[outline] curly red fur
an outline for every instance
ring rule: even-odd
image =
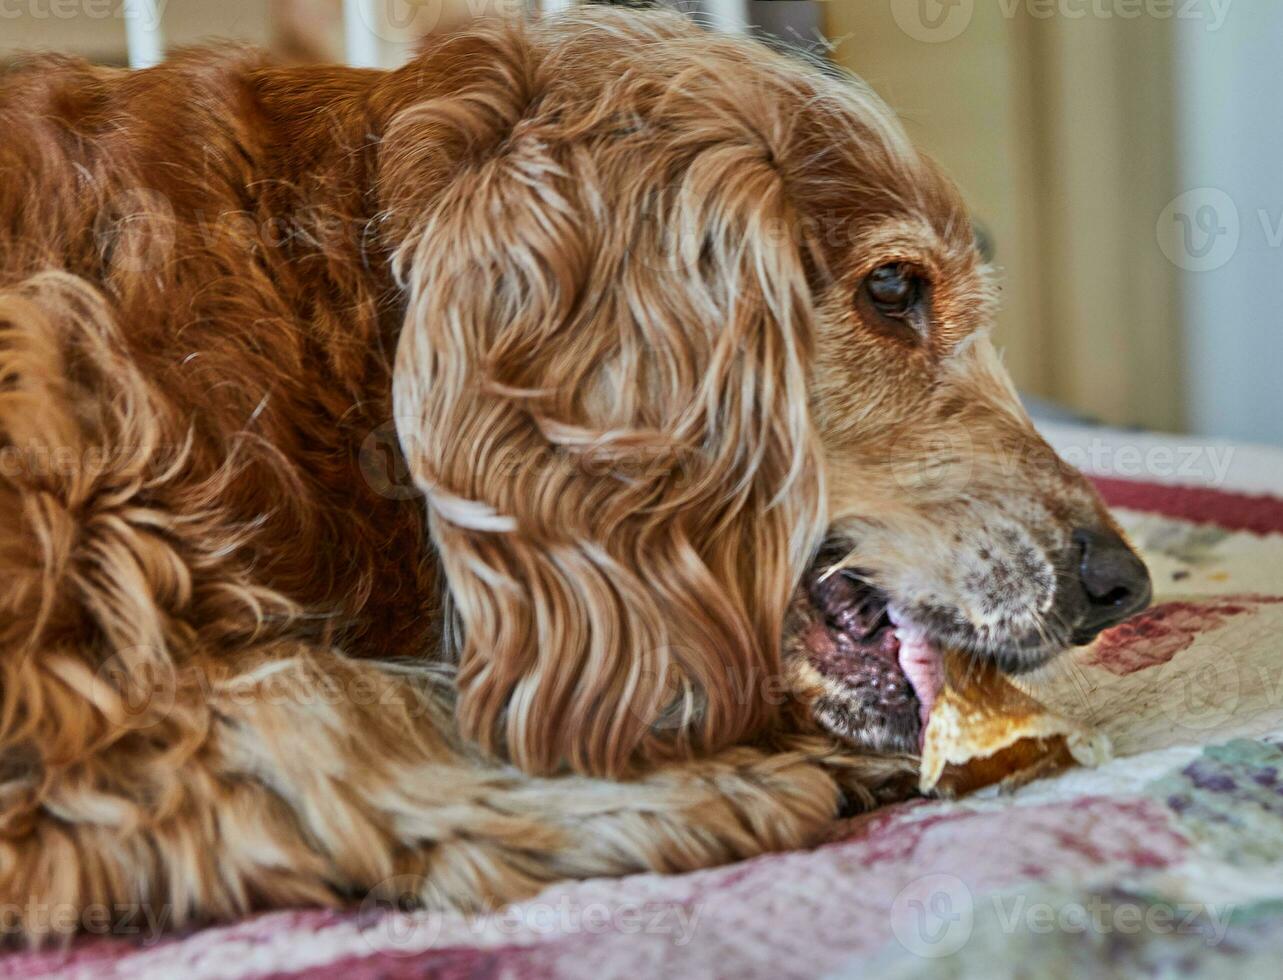
[[[709,36],[678,16],[591,12],[540,24],[484,24],[438,40],[399,72],[273,67],[252,50],[191,51],[137,74],[46,56],[9,70],[0,91],[0,551],[0,903],[164,903],[176,924],[293,903],[340,903],[402,873],[421,875],[424,902],[466,908],[514,899],[561,877],[691,868],[819,839],[845,791],[862,800],[904,771],[904,760],[845,756],[816,735],[777,685],[786,614],[799,579],[831,522],[858,510],[852,430],[909,381],[872,367],[849,334],[849,281],[875,247],[911,250],[929,230],[960,293],[940,295],[957,345],[986,299],[963,207],[868,92],[742,40]],[[992,431],[1032,439],[1001,390]],[[974,372],[994,370],[978,343]]]

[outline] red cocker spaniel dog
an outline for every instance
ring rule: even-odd
[[[246,49],[190,51],[140,73],[41,56],[0,76],[0,905],[23,910],[12,927],[33,939],[61,929],[50,910],[155,903],[176,923],[232,917],[256,908],[351,901],[409,874],[427,906],[469,909],[516,899],[564,877],[689,869],[819,840],[841,807],[885,798],[912,768],[944,644],[1015,671],[1036,666],[1146,603],[1149,581],[1086,482],[1056,461],[1025,416],[987,335],[995,293],[961,199],[867,89],[743,39],[710,35],[677,15],[596,10],[533,23],[485,23],[436,40],[400,71],[275,66]]]

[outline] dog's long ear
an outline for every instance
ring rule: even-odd
[[[400,436],[416,481],[426,495],[433,538],[440,551],[458,624],[459,720],[464,735],[533,773],[561,768],[616,776],[644,761],[710,749],[748,737],[770,722],[780,699],[778,653],[786,604],[823,527],[821,475],[808,412],[805,379],[811,324],[809,292],[780,178],[759,144],[705,131],[664,144],[599,119],[609,134],[575,132],[587,109],[559,111],[553,98],[534,99],[515,75],[488,84],[476,73],[476,89],[403,112],[388,133],[381,183],[389,196],[410,198],[404,182],[435,188],[398,255],[398,273],[409,295],[408,317],[398,351],[394,391]]]

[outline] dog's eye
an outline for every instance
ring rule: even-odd
[[[920,268],[906,262],[895,262],[880,266],[867,275],[857,290],[856,303],[865,323],[910,343],[921,343],[928,337],[930,322],[930,283]]]
[[[884,315],[892,317],[907,317],[919,303],[922,297],[923,285],[921,277],[911,266],[901,263],[894,263],[879,267],[869,274],[865,281],[865,289],[874,306]]]

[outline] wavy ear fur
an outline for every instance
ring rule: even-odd
[[[822,480],[808,412],[805,376],[811,329],[810,300],[792,214],[765,135],[709,72],[675,79],[642,48],[626,71],[575,75],[551,48],[536,56],[529,40],[497,28],[460,89],[405,109],[392,121],[383,144],[380,179],[392,222],[418,208],[397,259],[410,304],[396,364],[395,401],[401,440],[427,505],[453,602],[460,694],[457,718],[464,734],[530,772],[575,771],[616,776],[642,762],[711,750],[747,738],[771,724],[780,701],[779,646],[787,600],[824,528]],[[590,31],[568,43],[592,45]]]

